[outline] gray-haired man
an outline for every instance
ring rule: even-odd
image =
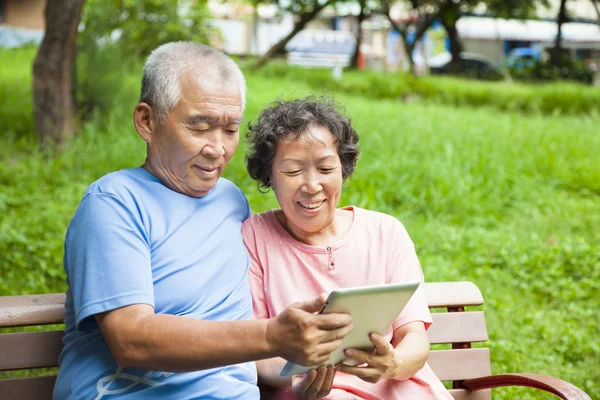
[[[54,393],[55,399],[125,399],[259,398],[253,360],[279,356],[304,364],[324,362],[352,327],[348,315],[313,315],[322,305],[323,299],[293,305],[274,319],[263,321],[250,320],[252,307],[248,279],[248,255],[242,241],[240,227],[250,213],[247,199],[234,184],[220,177],[237,146],[245,99],[245,83],[243,75],[235,63],[219,51],[199,44],[180,42],[163,45],[151,54],[145,67],[140,101],[134,110],[135,128],[147,145],[147,156],[143,167],[114,172],[103,177],[88,188],[73,218],[66,236],[64,261],[68,285],[66,308],[65,346],[60,359],[60,370]]]

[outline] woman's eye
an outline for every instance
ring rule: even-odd
[[[334,168],[320,168],[320,171],[323,173],[327,174],[332,172],[336,169]]]
[[[282,171],[284,174],[292,176],[298,175],[303,171],[299,170],[293,170],[291,171]]]

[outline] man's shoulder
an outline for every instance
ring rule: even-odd
[[[236,185],[231,181],[225,178],[220,177],[217,184],[213,190],[215,191],[215,195],[220,197],[225,196],[233,199],[237,202],[242,203],[246,208],[248,204],[247,199],[243,191]]]
[[[108,173],[90,185],[83,196],[84,198],[90,195],[105,195],[115,197],[124,200],[135,197],[135,193],[142,190],[147,191],[152,190],[152,185],[157,183],[162,186],[157,179],[141,168],[134,168],[130,169],[124,169]]]
[[[153,180],[146,176],[150,174],[144,174],[145,171],[140,168],[136,168],[134,169],[125,169],[112,172],[105,175],[91,184],[86,191],[84,197],[90,194],[104,194],[118,197],[122,197],[125,192],[130,193],[137,186],[143,186],[145,182],[151,183]]]

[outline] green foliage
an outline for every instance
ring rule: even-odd
[[[597,114],[600,110],[600,89],[566,82],[547,84],[508,84],[504,82],[480,82],[448,77],[429,76],[417,77],[402,73],[382,73],[374,71],[345,71],[341,80],[334,80],[328,69],[309,69],[271,63],[257,72],[263,77],[302,81],[315,90],[326,90],[333,93],[341,93],[357,96],[364,96],[374,99],[397,99],[414,100],[423,99],[455,105],[488,106],[507,111],[532,112],[578,114]]]
[[[210,31],[206,20],[209,16],[208,8],[205,1],[180,0],[87,0],[82,17],[82,30],[78,40],[83,49],[89,51],[106,42],[118,41],[125,54],[131,55],[146,56],[159,45],[170,41],[191,40],[208,44]]]
[[[2,129],[0,135],[13,138],[25,134],[34,132],[34,124],[32,116],[32,64],[36,49],[32,48],[26,48],[6,50],[0,50],[0,125]]]
[[[592,84],[594,80],[594,73],[584,61],[575,59],[568,54],[562,57],[560,66],[555,66],[551,64],[550,60],[534,60],[527,64],[518,64],[513,67],[509,68],[511,76],[515,79],[526,81],[544,81],[546,82],[560,80],[564,80],[580,82],[587,84]]]
[[[582,114],[583,105],[546,115],[542,100],[534,95],[536,89],[543,98],[565,96],[584,105],[596,96],[593,89],[575,85],[518,86],[498,84],[486,85],[454,79],[427,79],[401,80],[397,88],[389,89],[369,73],[364,80],[381,94],[374,95],[360,83],[360,75],[344,74],[344,91],[335,86],[325,86],[319,92],[333,91],[344,104],[361,137],[361,158],[355,174],[345,186],[341,202],[393,214],[405,224],[416,246],[428,281],[472,280],[483,290],[494,373],[511,372],[532,372],[552,375],[570,381],[588,392],[592,398],[600,398],[599,342],[600,276],[600,152],[599,117],[597,113]],[[139,70],[131,75],[125,70],[111,110],[93,117],[65,153],[48,157],[36,152],[31,134],[20,139],[0,139],[0,295],[64,291],[66,287],[62,263],[64,233],[87,185],[112,170],[140,166],[144,157],[144,145],[134,131],[130,116],[139,92]],[[247,121],[254,120],[261,107],[281,95],[287,98],[315,93],[311,74],[323,74],[322,85],[329,85],[325,72],[281,68],[248,75]],[[261,195],[243,167],[243,142],[226,170],[226,175],[245,191],[255,213],[278,206],[273,195]],[[14,53],[13,69],[2,71],[1,89],[8,93],[30,90],[29,68],[34,52]],[[32,106],[26,100],[22,109],[1,103],[0,116],[12,126],[28,126]],[[550,399],[533,390],[510,388],[494,390],[494,399]],[[473,97],[488,107],[473,107],[470,101],[436,97],[435,93],[462,92],[484,93]],[[517,98],[519,102],[538,102],[534,108],[513,108],[524,112],[499,112],[505,96]],[[434,101],[400,102],[400,97],[414,96],[414,86],[429,92]],[[496,105],[486,95],[493,90],[500,99]],[[464,104],[456,107],[441,102]]]

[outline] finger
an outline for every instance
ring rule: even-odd
[[[324,343],[320,345],[315,348],[315,357],[320,359],[325,357],[325,360],[320,363],[319,365],[324,363],[328,360],[331,353],[339,348],[342,343],[342,339],[332,342]]]
[[[339,364],[335,366],[336,371],[343,372],[349,374],[354,375],[363,380],[369,382],[377,381],[379,376],[380,376],[380,372],[376,368],[366,367],[356,367],[348,366],[343,364]]]
[[[390,344],[389,342],[385,340],[385,338],[380,335],[376,333],[371,333],[369,337],[370,341],[375,345],[375,347],[377,354],[381,355],[385,355],[389,353],[390,351]]]
[[[306,392],[313,382],[317,375],[316,370],[312,370],[307,373],[303,375],[301,379],[295,382],[293,386],[293,392],[298,395],[303,396]]]
[[[319,329],[324,330],[330,331],[344,328],[349,326],[352,322],[352,318],[349,314],[341,313],[333,313],[329,314],[323,314],[315,315],[316,321],[316,325]]]
[[[327,373],[322,384],[321,389],[317,394],[317,398],[326,396],[331,391],[336,371],[334,367],[330,365],[327,369]]]
[[[327,373],[327,367],[322,366],[318,370],[315,378],[309,388],[307,389],[306,394],[309,398],[317,397],[317,395],[320,391]]]
[[[359,364],[366,363],[372,366],[378,366],[378,356],[373,354],[372,352],[366,352],[361,350],[353,349],[348,349],[344,351],[345,356],[353,359],[358,361]]]
[[[308,301],[298,302],[291,305],[290,308],[296,308],[311,313],[319,312],[322,308],[326,301],[326,296],[321,295],[317,297]]]

